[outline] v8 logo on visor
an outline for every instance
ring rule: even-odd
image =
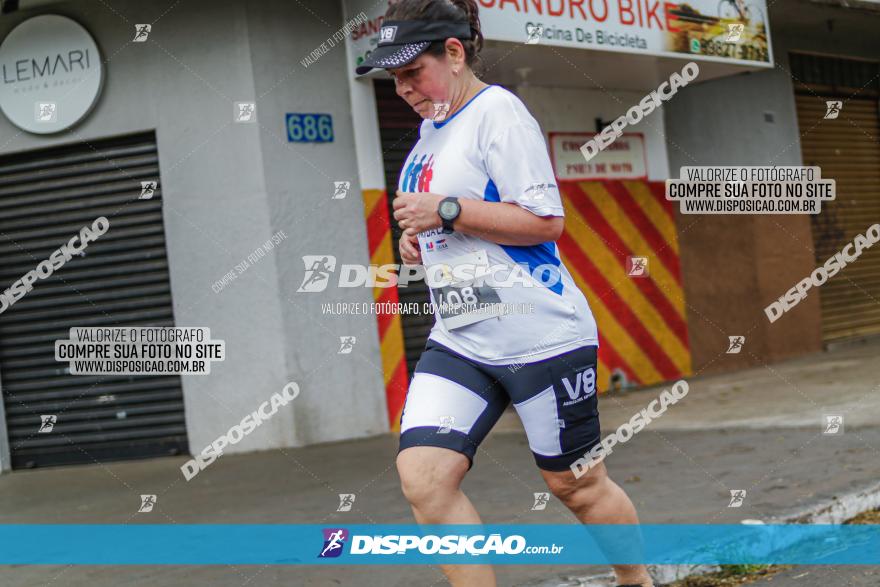
[[[397,26],[386,26],[381,28],[379,43],[388,43],[393,42],[396,35],[397,30]]]

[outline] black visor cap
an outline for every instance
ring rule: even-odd
[[[433,41],[444,41],[449,38],[456,38],[460,40],[472,40],[473,34],[468,21],[448,21],[404,20],[402,21],[385,21],[380,29],[378,45],[362,63],[356,67],[356,74],[362,75],[375,68],[387,69],[400,67],[413,61],[428,48]]]

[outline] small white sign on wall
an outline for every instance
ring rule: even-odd
[[[26,131],[37,134],[56,133],[71,127],[87,115],[97,101],[103,82],[103,65],[98,48],[93,38],[86,29],[72,19],[58,15],[42,15],[25,20],[13,29],[0,44],[0,109],[13,124]]]
[[[587,162],[581,151],[581,146],[598,133],[562,133],[550,132],[549,137],[551,156],[556,177],[560,180],[632,179],[647,179],[646,151],[644,137],[642,133],[625,133]]]

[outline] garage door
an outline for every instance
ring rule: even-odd
[[[54,360],[54,340],[67,338],[70,327],[127,326],[174,326],[160,191],[150,199],[141,199],[141,181],[158,180],[159,172],[155,136],[151,133],[108,140],[0,156],[0,289],[6,289],[99,216],[110,219],[110,230],[47,279],[36,282],[34,289],[0,315],[0,383],[13,468],[101,461],[179,453],[187,450],[181,383],[179,376],[71,376],[65,364]],[[40,432],[43,415],[55,416],[54,429]]]
[[[792,55],[792,72],[795,79],[796,100],[804,165],[821,166],[823,177],[836,179],[837,195],[835,202],[823,203],[821,214],[811,217],[817,267],[860,233],[880,220],[880,117],[878,113],[878,90],[880,67],[876,62],[859,61],[812,55]],[[819,289],[823,326],[823,338],[827,343],[848,338],[880,334],[880,245],[867,250],[855,261]],[[844,102],[838,117],[826,119],[827,101]]]
[[[396,93],[393,82],[385,80],[374,80],[376,96],[389,209],[395,193],[400,171],[408,154],[419,138],[418,130],[422,120]],[[416,363],[425,345],[433,323],[433,316],[422,314],[401,314],[408,371],[412,375]],[[423,279],[398,289],[399,301],[403,303],[421,303],[430,302],[427,288]],[[398,250],[398,240],[402,232],[393,216],[389,214],[391,224],[392,244],[396,263],[401,263]]]

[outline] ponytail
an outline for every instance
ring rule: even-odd
[[[481,31],[481,27],[478,13],[479,9],[476,0],[449,0],[452,4],[460,9],[465,15],[470,25],[473,36],[472,41],[474,44],[474,55],[478,54],[482,48],[484,39]]]

